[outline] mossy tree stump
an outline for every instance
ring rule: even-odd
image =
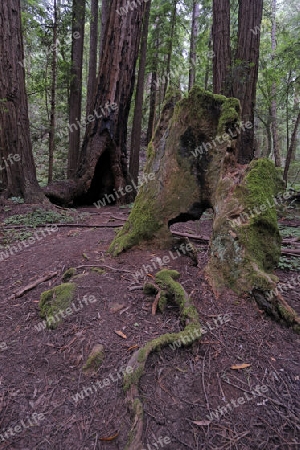
[[[110,251],[114,256],[136,245],[144,243],[159,247],[169,247],[173,241],[170,226],[175,223],[190,220],[198,220],[207,208],[213,208],[214,213],[213,232],[210,244],[210,257],[206,272],[214,291],[218,295],[224,287],[228,287],[239,293],[252,293],[260,305],[277,319],[282,319],[290,325],[299,326],[299,320],[294,312],[278,295],[272,296],[267,294],[276,290],[276,278],[273,272],[279,261],[281,244],[273,198],[283,189],[283,184],[272,162],[266,159],[254,160],[248,165],[238,165],[235,147],[239,131],[245,124],[240,124],[240,106],[238,100],[206,92],[198,87],[194,87],[187,98],[180,100],[178,94],[170,95],[165,103],[160,120],[153,139],[148,148],[148,158],[145,170],[147,174],[154,173],[155,177],[141,188],[129,218],[110,246]],[[261,295],[265,300],[261,302]]]

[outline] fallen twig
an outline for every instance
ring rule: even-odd
[[[25,293],[26,293],[34,288],[43,282],[47,281],[55,277],[59,273],[55,272],[50,273],[46,274],[32,282],[20,290],[11,297],[16,298],[22,297]]]

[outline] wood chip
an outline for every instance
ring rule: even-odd
[[[196,425],[203,426],[207,426],[211,424],[211,422],[209,421],[192,421],[192,423],[194,423]]]
[[[231,366],[231,369],[236,370],[247,368],[251,366],[251,364],[239,364]]]
[[[124,339],[127,339],[127,337],[122,331],[116,330],[115,329],[115,333]]]

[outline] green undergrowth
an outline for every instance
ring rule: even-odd
[[[35,210],[24,214],[13,215],[5,219],[4,222],[5,225],[21,225],[30,227],[34,227],[41,226],[45,224],[60,223],[65,223],[74,222],[74,216],[69,213],[64,211],[60,212],[52,210],[48,210],[40,208]]]

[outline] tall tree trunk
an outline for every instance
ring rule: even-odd
[[[108,21],[109,13],[109,6],[110,8],[109,0],[102,0],[101,9],[101,25],[100,36],[99,55],[99,69],[100,71],[100,66],[102,59],[102,53],[104,46],[104,42],[106,34],[106,33],[105,29]]]
[[[196,74],[196,47],[198,34],[199,30],[199,26],[198,22],[200,11],[198,0],[194,0],[193,2],[192,23],[191,29],[190,48],[189,63],[190,61],[189,76],[189,90],[192,88],[195,82]]]
[[[55,149],[55,142],[56,120],[56,91],[57,69],[57,37],[58,33],[57,0],[54,0],[53,11],[53,35],[52,58],[51,67],[52,75],[51,90],[51,94],[50,105],[51,103],[50,112],[50,117],[49,140],[49,151],[48,174],[48,183],[52,182],[53,178],[53,165]]]
[[[99,7],[98,0],[91,0],[91,10],[90,33],[90,43],[89,66],[88,82],[87,91],[86,117],[93,111],[93,104],[95,97],[97,82],[97,61],[98,39],[98,15]]]
[[[232,89],[230,77],[231,65],[230,29],[230,0],[213,0],[213,25],[212,29],[214,58],[213,61],[213,92],[216,94],[222,94],[228,96],[230,96]]]
[[[139,167],[139,158],[141,139],[142,121],[144,88],[146,63],[147,49],[147,42],[148,30],[150,14],[151,0],[149,0],[146,7],[143,23],[143,28],[141,42],[140,55],[138,79],[137,82],[135,100],[135,105],[133,123],[131,137],[131,145],[129,169],[129,174],[136,185],[138,181]]]
[[[256,98],[256,89],[258,77],[259,47],[260,49],[260,31],[263,8],[263,0],[239,0],[239,10],[238,39],[237,48],[233,70],[233,96],[240,100],[242,111],[241,118],[244,123],[249,122],[253,124],[252,128],[244,129],[241,134],[237,146],[239,163],[246,164],[250,162],[254,156],[254,109]]]
[[[82,97],[82,75],[83,53],[84,36],[85,14],[85,0],[73,0],[72,21],[72,51],[70,95],[69,104],[69,143],[67,178],[75,178],[78,166],[80,146],[80,135],[81,127],[80,123],[81,119]]]
[[[152,66],[151,80],[150,89],[150,103],[148,123],[147,132],[147,146],[151,140],[154,130],[156,113],[157,93],[157,87],[161,85],[158,79],[158,59],[159,37],[159,30],[157,24],[157,18],[154,25],[155,29],[156,39],[155,38],[156,46],[156,53],[153,49]]]
[[[45,198],[37,182],[30,135],[28,113],[28,104],[25,86],[25,71],[21,63],[24,59],[24,53],[21,29],[21,23],[20,0],[6,0],[0,3],[0,53],[1,57],[0,72],[0,150],[2,179],[6,196],[18,196],[23,197],[27,203],[41,203]]]
[[[273,145],[273,150],[275,159],[275,163],[276,167],[281,167],[281,162],[279,144],[278,132],[277,113],[277,103],[276,99],[277,87],[277,83],[274,81],[272,85],[272,99],[271,103],[272,123],[271,127],[272,131]],[[277,45],[276,42],[276,0],[272,0],[272,28],[271,33],[272,55],[273,62],[276,56],[275,54]]]
[[[46,188],[46,193],[53,201],[64,203],[75,201],[79,203],[92,203],[100,200],[105,202],[126,202],[128,190],[124,191],[128,184],[127,165],[127,124],[135,78],[135,68],[138,55],[143,18],[146,5],[144,1],[138,8],[128,4],[126,0],[112,0],[107,21],[104,44],[97,84],[97,89],[95,103],[95,119],[88,124],[82,147],[76,179],[54,184]]]
[[[283,179],[287,185],[289,167],[291,162],[293,153],[295,152],[297,139],[297,134],[300,123],[300,110],[299,110],[292,135],[290,142],[290,145],[288,149],[285,165]]]
[[[177,0],[173,0],[173,8],[171,22],[171,29],[169,41],[169,47],[167,57],[166,74],[164,86],[163,91],[163,97],[164,99],[170,82],[171,62],[172,53],[173,49],[173,41],[176,22],[177,10]]]

